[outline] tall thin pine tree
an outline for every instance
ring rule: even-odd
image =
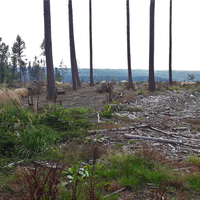
[[[90,49],[90,86],[93,86],[94,85],[93,78],[93,50],[92,35],[92,4],[91,0],[89,0],[89,33]]]
[[[170,0],[170,13],[169,28],[169,84],[171,85],[173,84],[172,79],[172,0]]]
[[[52,49],[51,32],[51,21],[50,4],[50,0],[44,0],[44,20],[45,38],[45,52],[46,58],[47,76],[47,96],[46,98],[50,100],[55,100],[57,96],[56,92],[54,76],[53,58],[52,53]]]
[[[150,3],[150,29],[149,38],[150,36],[149,41],[149,85],[148,89],[149,91],[153,91],[155,90],[155,86],[154,69],[154,25],[155,9],[155,0],[151,0]]]
[[[69,0],[68,3],[69,19],[69,32],[70,48],[71,64],[72,81],[73,86],[73,90],[76,90],[77,88],[77,84],[80,88],[81,86],[81,84],[78,72],[77,62],[76,58],[75,47],[74,36],[73,19],[72,1],[73,0]]]
[[[128,71],[128,87],[133,89],[134,85],[133,84],[132,76],[131,67],[131,58],[130,43],[130,15],[129,4],[129,0],[126,1],[127,21],[127,55]]]

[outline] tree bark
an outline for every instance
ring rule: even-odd
[[[169,28],[169,84],[171,85],[173,84],[172,79],[172,0],[170,0],[170,13]]]
[[[153,91],[155,90],[155,86],[154,71],[154,25],[155,9],[155,0],[151,0],[150,5],[150,31],[149,38],[150,36],[149,41],[149,85],[148,89],[149,91]]]
[[[90,48],[90,86],[93,86],[94,85],[93,78],[93,51],[92,36],[92,4],[91,0],[89,0],[89,32]]]
[[[71,66],[72,80],[73,90],[77,90],[77,86],[75,72],[75,60],[73,52],[74,45],[73,40],[73,29],[72,14],[72,4],[71,0],[69,0],[68,3],[69,20],[69,34],[70,46],[70,50]]]
[[[46,58],[47,76],[47,97],[45,97],[49,100],[55,100],[57,96],[56,92],[54,76],[54,69],[53,64],[52,49],[51,32],[51,22],[50,5],[50,0],[44,0],[44,20],[45,38],[45,46]]]
[[[129,0],[126,1],[127,18],[127,55],[128,71],[128,83],[129,87],[133,88],[132,72],[131,69],[131,58],[130,43],[130,17],[129,4]]]
[[[69,18],[69,32],[70,48],[71,65],[72,80],[73,88],[73,90],[77,90],[77,84],[80,88],[81,86],[81,84],[78,72],[77,62],[76,58],[75,47],[74,36],[73,19],[72,1],[73,0],[69,0],[68,2]]]

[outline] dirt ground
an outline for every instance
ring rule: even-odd
[[[117,110],[113,111],[117,116],[119,113],[119,118],[109,119],[110,121],[114,120],[114,123],[106,126],[100,125],[98,130],[91,130],[89,133],[91,138],[98,135],[103,141],[102,144],[103,147],[112,146],[116,146],[116,144],[121,144],[122,150],[131,153],[142,150],[143,145],[154,149],[171,161],[173,160],[177,163],[181,163],[188,155],[194,155],[200,153],[199,149],[200,141],[200,123],[198,127],[187,121],[197,119],[200,117],[200,101],[199,94],[194,94],[186,90],[172,91],[160,91],[156,93],[145,93],[138,95],[136,91],[130,90],[126,90],[123,84],[116,83],[114,86],[112,98],[126,107],[137,107],[142,109],[142,112],[129,111],[119,106]],[[97,115],[100,110],[103,110],[104,105],[111,102],[107,101],[109,96],[107,92],[99,93],[97,91],[100,85],[91,86],[84,84],[81,88],[76,91],[72,91],[71,86],[61,87],[66,93],[58,96],[57,102],[47,101],[45,93],[39,94],[39,108],[43,107],[47,104],[58,104],[62,105],[66,108],[73,106],[89,107],[94,109],[94,121],[98,121]],[[147,188],[142,191],[132,191],[127,188],[119,192],[120,196],[119,200],[138,199],[150,199],[150,193],[153,187],[147,185]],[[145,137],[157,138],[182,142],[182,144],[176,144],[169,142],[164,143],[157,141],[152,141],[144,139],[138,140],[132,144],[129,143],[130,139],[125,138],[125,135],[133,135]],[[27,98],[22,98],[21,100],[23,107],[28,107],[28,102]],[[137,90],[140,90],[146,86],[142,83],[137,85]],[[200,199],[197,195],[191,193],[191,199]],[[36,102],[37,98],[36,94],[33,99],[33,102]],[[2,199],[6,199],[15,200],[19,198],[5,198]],[[105,122],[107,119],[101,118],[101,122]],[[177,199],[186,199],[181,195],[180,198],[174,198]],[[126,120],[121,120],[124,115]],[[178,168],[178,164],[173,167]]]

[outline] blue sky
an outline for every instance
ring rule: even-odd
[[[93,42],[94,68],[127,68],[126,43],[126,0],[93,0]],[[26,43],[26,47],[25,54],[29,60],[33,60],[34,56],[40,54],[41,52],[39,47],[44,36],[43,4],[43,0],[6,0],[1,3],[2,9],[0,13],[1,25],[1,36],[3,41],[11,47],[18,33]],[[200,0],[173,0],[173,61],[172,66],[174,70],[200,70]],[[149,41],[149,10],[150,0],[130,0],[131,51],[131,57],[132,69],[148,69]],[[69,38],[68,31],[68,0],[51,0],[53,57],[54,67],[58,66],[62,58],[67,66],[70,67]],[[155,70],[167,70],[168,68],[169,8],[169,0],[156,0],[155,27]],[[73,0],[74,22],[77,59],[81,68],[89,68],[89,62],[89,0]]]

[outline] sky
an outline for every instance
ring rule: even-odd
[[[92,0],[93,34],[93,68],[127,69],[126,17],[126,0]],[[1,10],[0,14],[1,28],[0,36],[5,43],[10,46],[10,50],[18,34],[19,34],[26,44],[26,48],[24,54],[28,60],[32,60],[41,53],[40,46],[44,37],[43,0],[1,0]],[[172,43],[172,70],[200,70],[200,0],[173,0]],[[131,63],[132,69],[148,69],[149,47],[149,12],[150,0],[130,0]],[[53,55],[54,67],[58,67],[62,59],[67,67],[70,68],[69,36],[68,23],[68,0],[51,0],[51,18]],[[169,63],[168,59],[169,51],[169,4],[170,0],[155,0],[155,70],[168,70]],[[75,45],[78,64],[80,68],[89,68],[89,0],[73,0],[74,28]]]

